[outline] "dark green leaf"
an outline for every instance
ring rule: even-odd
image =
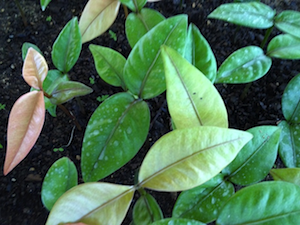
[[[25,42],[24,44],[23,42],[22,49],[22,58],[24,62],[26,55],[29,48],[31,47],[35,49],[37,51],[42,55],[43,55],[40,49],[35,45],[31,43]]]
[[[89,87],[79,82],[69,81],[65,81],[61,82],[56,86],[51,94],[52,96],[50,99],[51,103],[57,105],[62,104],[70,100],[75,97],[82,96],[86,95],[92,92],[94,90]]]
[[[282,225],[285,224],[298,224],[300,220],[300,187],[291,183],[279,181],[275,181],[271,182],[264,182],[247,187],[239,191],[229,199],[221,211],[216,222],[219,225],[246,224]]]
[[[124,58],[121,54],[114,50],[110,48],[95,45],[91,44],[89,48],[92,53],[94,59],[95,65],[97,72],[102,79],[107,83],[114,86],[122,86],[123,89],[126,89],[123,80],[123,69],[125,65],[126,61],[125,56]]]
[[[163,64],[160,47],[163,45],[167,45],[182,54],[184,53],[185,41],[186,41],[187,19],[187,15],[178,15],[165,20],[160,23],[143,36],[140,40],[134,47],[129,56],[126,62],[124,70],[124,80],[126,85],[131,92],[132,93],[144,99],[152,98],[164,92],[166,88]]]
[[[186,42],[185,57],[188,61],[202,72],[210,81],[214,82],[215,78],[216,78],[217,66],[215,57],[213,53],[209,44],[200,32],[198,28],[193,24],[189,25],[187,40]]]
[[[275,17],[275,26],[280,30],[284,32],[297,37],[300,38],[300,12],[289,10],[287,10],[282,12]]]
[[[281,34],[283,35],[278,35],[271,40],[267,48],[267,56],[272,57],[284,59],[300,59],[300,39],[288,34]]]
[[[285,121],[281,121],[278,126],[282,129],[281,136],[281,140],[279,146],[279,153],[282,160],[286,167],[291,167],[289,168],[296,167],[300,167],[300,125],[298,124],[289,124]]]
[[[221,5],[210,14],[207,18],[213,18],[222,20],[243,26],[260,29],[265,29],[273,26],[273,20],[276,12],[271,8],[263,3],[257,2],[248,2],[244,3],[230,3]]]
[[[118,93],[107,99],[97,108],[90,119],[84,136],[81,161],[81,166],[84,182],[97,181],[107,176],[121,167],[131,159],[138,151],[146,139],[148,132],[150,120],[150,115],[148,105],[143,101],[136,99],[129,93]]]
[[[265,178],[274,164],[276,159],[280,135],[280,129],[275,126],[259,126],[246,130],[253,135],[253,139],[248,142],[241,150],[236,158],[221,172],[229,176],[230,181],[236,184],[245,186],[259,181]]]
[[[131,10],[134,12],[137,12],[141,10],[145,4],[146,4],[147,0],[120,0],[120,2],[126,6]]]
[[[125,28],[127,38],[130,45],[133,48],[135,45],[141,38],[143,36],[150,30],[159,23],[165,19],[165,18],[162,14],[155,10],[146,8],[143,8],[140,12],[136,13],[130,13],[127,18],[126,21]]]
[[[164,220],[157,221],[151,224],[152,225],[205,225],[204,223],[197,221],[189,219],[175,218],[168,218],[166,219],[162,219]]]
[[[79,29],[77,17],[74,17],[73,19],[68,22],[60,33],[53,45],[52,52],[52,60],[57,69],[64,73],[67,73],[75,64],[80,54],[81,50],[81,34]]]
[[[285,118],[288,122],[293,124],[300,123],[300,74],[299,74],[293,78],[288,84],[285,89],[282,98],[282,111]]]
[[[249,46],[240,49],[231,54],[222,64],[217,72],[216,83],[246,83],[254,81],[260,78],[266,74],[269,70],[271,66],[272,62],[271,58],[265,55],[262,49],[258,47],[254,46]]]
[[[67,157],[63,157],[58,160],[51,166],[46,175],[43,182],[41,194],[42,201],[45,207],[50,211],[58,198],[71,188],[77,185],[78,181],[77,182],[78,177],[76,168],[73,162],[68,159]]]
[[[156,201],[149,193],[145,192],[137,201],[134,206],[133,211],[133,220],[134,224],[141,225],[146,225],[150,224],[155,221],[163,219],[163,215],[161,210],[157,202]]]
[[[220,174],[215,177],[209,181],[202,185],[197,187],[190,190],[185,191],[180,194],[174,206],[172,216],[177,217],[187,218],[207,223],[215,220],[218,212],[221,208],[228,198],[234,194],[234,186],[229,182],[223,180],[224,175]]]

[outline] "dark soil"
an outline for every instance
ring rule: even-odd
[[[88,49],[90,43],[111,47],[128,57],[130,48],[124,35],[124,14],[122,6],[117,19],[110,29],[117,34],[117,42],[110,38],[108,32],[89,43],[83,45],[83,49],[79,60],[69,74],[72,80],[84,83],[92,87],[95,91],[87,96],[72,100],[65,105],[76,117],[83,128],[82,132],[76,129],[71,145],[62,152],[54,152],[53,148],[62,146],[68,143],[74,124],[68,116],[58,109],[56,118],[51,117],[47,112],[45,123],[41,134],[36,144],[27,157],[11,172],[6,176],[0,175],[0,225],[26,225],[45,224],[48,212],[42,205],[40,196],[42,181],[51,164],[63,156],[68,156],[76,165],[79,172],[81,146],[85,128],[91,115],[99,104],[96,98],[102,95],[112,95],[120,90],[104,83],[96,73],[92,57]],[[24,11],[27,22],[26,27],[14,1],[1,0],[0,5],[0,103],[6,105],[5,109],[0,110],[0,142],[4,147],[0,150],[1,172],[3,168],[5,155],[6,135],[8,116],[14,102],[23,94],[29,91],[29,87],[24,81],[21,75],[22,67],[21,47],[24,42],[30,42],[36,44],[42,51],[51,69],[55,68],[51,62],[51,46],[62,28],[72,17],[80,15],[87,0],[53,0],[44,13],[41,11],[38,0],[20,0],[20,4]],[[274,60],[271,70],[266,76],[252,84],[246,97],[242,99],[241,96],[246,85],[217,85],[228,109],[230,127],[243,130],[260,125],[276,125],[283,117],[281,110],[281,97],[285,87],[292,77],[299,73],[300,65],[298,61]],[[207,19],[207,15],[220,4],[232,1],[206,0],[193,0],[185,1],[181,7],[179,1],[164,0],[161,2],[148,4],[147,6],[158,10],[167,17],[178,14],[185,13],[189,15],[189,20],[198,26],[203,34],[211,45],[217,59],[218,66],[235,50],[248,45],[255,45],[259,46],[263,38],[264,31],[239,27],[220,21]],[[154,99],[148,101],[151,111],[151,127],[147,141],[137,155],[121,169],[108,177],[104,181],[123,184],[133,184],[135,174],[149,148],[159,137],[170,131],[168,113],[164,94]],[[164,212],[165,217],[169,217],[178,193],[162,193],[152,192]],[[287,9],[294,10],[300,10],[300,2],[296,0],[286,0],[284,1],[269,1],[271,6],[279,11]],[[129,224],[132,218],[130,210],[123,224]],[[95,78],[95,84],[89,84],[89,77]],[[275,29],[271,35],[275,35],[280,32]],[[45,20],[51,15],[51,21]],[[277,166],[282,166],[278,159]]]

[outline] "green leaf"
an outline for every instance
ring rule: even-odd
[[[118,93],[107,99],[97,108],[90,119],[84,135],[81,160],[81,166],[83,178],[85,182],[93,181],[97,181],[109,175],[121,167],[131,159],[138,151],[143,144],[147,136],[150,123],[150,113],[147,103],[139,99],[135,99],[130,93]]]
[[[44,92],[49,93],[47,94],[51,93],[58,84],[65,81],[69,81],[69,79],[67,75],[65,73],[64,75],[58,70],[49,70],[47,75],[43,83],[43,88]],[[52,115],[50,116],[56,117],[56,105],[51,103],[50,99],[46,97],[44,97],[45,103],[45,107],[47,111]]]
[[[114,22],[119,11],[120,1],[116,0],[89,0],[86,5],[82,13],[79,23],[79,25],[82,37],[82,44],[89,41],[104,33]]]
[[[123,69],[125,65],[126,61],[125,56],[124,58],[121,54],[114,50],[109,48],[95,45],[91,44],[89,48],[92,53],[95,63],[95,65],[97,72],[102,79],[107,83],[114,86],[122,86],[123,89],[126,89],[125,86],[123,79]]]
[[[286,10],[282,12],[275,17],[275,26],[280,30],[284,32],[299,38],[300,36],[300,12],[290,10]]]
[[[130,92],[144,99],[152,98],[164,92],[166,87],[163,65],[160,49],[161,45],[166,45],[171,47],[183,55],[186,38],[187,20],[187,15],[178,15],[165,20],[160,23],[143,36],[140,40],[134,47],[129,56],[126,62],[124,70],[124,81]]]
[[[254,81],[260,78],[266,74],[269,70],[271,66],[272,62],[271,58],[265,55],[262,49],[256,46],[248,46],[238,50],[233,53],[223,62],[218,71],[215,83],[246,83]]]
[[[218,92],[211,82],[196,68],[193,66],[174,50],[166,46],[162,46],[162,55],[164,62],[166,80],[168,109],[177,129],[188,128],[199,126],[209,126],[228,127],[228,121],[226,108],[222,99]]]
[[[216,222],[218,225],[247,224],[263,224],[267,225],[297,224],[300,220],[300,187],[287,182],[274,181],[272,182],[264,182],[247,187],[239,191],[229,199],[221,211]]]
[[[45,10],[47,6],[51,1],[52,0],[40,0],[40,3],[42,11],[46,11]]]
[[[144,6],[147,2],[147,0],[120,0],[121,3],[128,7],[131,11],[136,12],[140,11]]]
[[[261,29],[265,29],[273,26],[273,20],[276,13],[273,9],[266,5],[262,3],[258,2],[250,2],[248,3],[229,3],[221,5],[210,14],[209,14],[208,18],[213,18],[222,20],[239,25],[254,28]]]
[[[73,223],[81,222],[87,224],[99,225],[108,224],[121,224],[126,214],[132,199],[135,190],[133,186],[118,185],[98,182],[96,183],[91,182],[79,185],[71,189],[59,198],[52,209],[48,218],[46,225],[58,224]]]
[[[43,55],[40,49],[35,45],[31,43],[25,42],[24,44],[23,42],[22,49],[22,57],[23,61],[24,61],[27,54],[27,52],[30,47],[34,49],[42,55]]]
[[[78,177],[76,168],[73,162],[66,157],[63,157],[58,160],[51,166],[46,175],[44,179],[41,192],[41,196],[43,204],[46,208],[50,211],[58,198],[71,188],[77,185],[77,181]]]
[[[278,126],[282,129],[281,136],[281,140],[279,146],[279,154],[282,160],[286,167],[300,167],[300,125],[298,124],[289,124],[285,121],[281,121]]]
[[[51,103],[57,105],[62,104],[70,100],[75,97],[82,96],[86,95],[92,92],[94,90],[89,87],[79,82],[69,81],[62,81],[55,87],[51,95],[53,96],[50,99]]]
[[[150,224],[153,225],[205,225],[204,223],[197,221],[189,219],[175,218],[166,218],[168,219],[164,219]]]
[[[172,216],[177,217],[187,218],[207,223],[215,220],[219,211],[229,197],[233,195],[235,191],[233,185],[229,182],[223,180],[224,175],[219,174],[215,177],[209,181],[204,184],[190,190],[185,191],[180,194],[174,206]]]
[[[293,124],[300,123],[300,105],[299,107],[300,99],[300,74],[299,74],[290,80],[284,91],[282,98],[282,111],[285,118],[288,122]]]
[[[284,59],[300,59],[300,39],[288,34],[281,34],[283,35],[278,35],[272,39],[268,45],[267,50],[267,56],[272,57]]]
[[[155,10],[146,8],[143,8],[140,12],[136,13],[130,13],[126,19],[125,28],[127,38],[130,45],[133,48],[138,41],[150,30],[159,23],[164,20],[165,20],[165,18],[162,14]]]
[[[214,82],[215,78],[216,78],[217,68],[216,60],[214,55],[209,44],[200,32],[198,28],[193,24],[192,23],[189,27],[188,32],[187,42],[186,42],[185,57],[189,62],[197,68],[212,82]]]
[[[170,132],[158,140],[151,148],[145,158],[141,166],[139,174],[139,185],[146,188],[162,191],[180,191],[190,189],[202,184],[209,180],[216,175],[234,159],[239,151],[253,136],[249,133],[232,129],[205,126],[203,127],[197,127],[186,129],[178,129]]]
[[[156,201],[149,193],[146,192],[138,199],[133,208],[133,220],[134,224],[142,225],[146,225],[150,224],[155,221],[163,219],[163,215],[161,210],[157,202]]]
[[[296,184],[296,185],[300,186],[300,168],[284,168],[282,169],[272,169],[270,172],[274,180],[280,180]]]
[[[73,19],[68,22],[60,33],[53,45],[52,52],[52,59],[53,63],[57,69],[64,73],[67,73],[75,64],[79,57],[81,50],[81,34],[79,29],[77,17],[74,17]]]
[[[236,184],[245,186],[260,181],[266,177],[270,170],[273,166],[277,156],[277,153],[280,136],[280,129],[275,126],[259,126],[246,130],[253,135],[253,139],[246,144],[241,150],[233,161],[221,172],[229,176],[230,181]]]

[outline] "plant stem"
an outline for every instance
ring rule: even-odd
[[[263,40],[260,46],[262,49],[264,48],[269,38],[271,33],[273,30],[274,26],[273,26],[269,28],[268,28],[266,32]]]
[[[21,15],[24,26],[27,26],[28,25],[27,20],[25,16],[24,12],[21,6],[20,5],[18,0],[14,0],[16,5],[17,5],[17,7]]]
[[[123,7],[125,16],[125,20],[127,18],[128,14],[128,10],[127,6],[126,6],[123,4],[122,3]]]
[[[62,105],[58,105],[59,108],[67,115],[71,118],[78,129],[79,130],[81,131],[82,129],[80,125],[76,119],[69,111],[70,110],[68,110]]]

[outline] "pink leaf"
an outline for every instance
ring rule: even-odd
[[[30,86],[40,90],[42,90],[42,85],[48,71],[48,66],[44,58],[39,52],[32,48],[29,48],[27,52],[23,67],[23,76],[25,80]]]
[[[4,167],[4,175],[8,174],[11,170],[23,160],[29,152],[35,143],[42,129],[44,121],[45,113],[44,95],[42,91],[32,91],[21,96],[15,103],[12,109],[10,114],[8,123],[7,140],[7,149],[5,162]]]

